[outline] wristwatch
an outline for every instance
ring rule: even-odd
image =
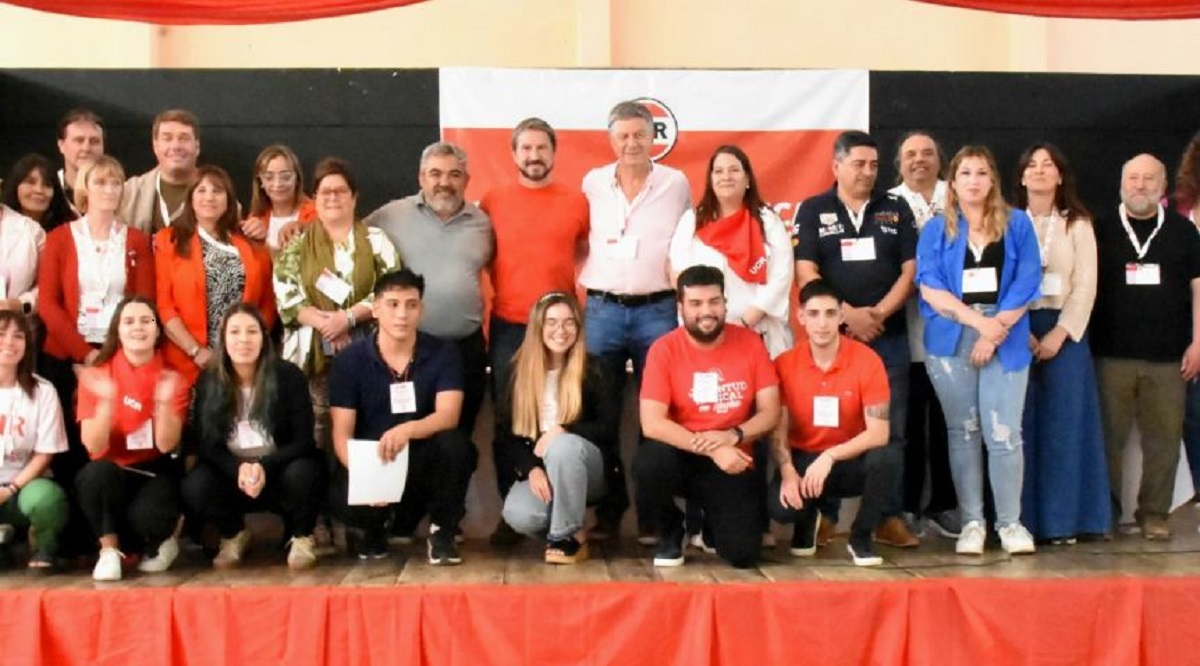
[[[742,444],[745,437],[743,429],[739,426],[734,426],[729,429],[737,436],[737,444]]]

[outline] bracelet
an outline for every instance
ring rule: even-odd
[[[353,307],[351,307],[344,310],[345,315],[347,320],[348,328],[353,329],[356,325],[357,321],[353,311]]]
[[[3,487],[10,491],[11,497],[16,497],[19,493],[22,488],[13,482],[9,482],[4,484],[3,483]]]

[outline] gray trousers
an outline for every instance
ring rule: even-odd
[[[1178,362],[1156,363],[1130,359],[1098,358],[1096,363],[1111,488],[1114,506],[1114,522],[1119,520],[1125,445],[1135,421],[1139,430],[1143,457],[1142,474],[1135,517],[1139,521],[1149,516],[1166,518],[1170,511],[1176,472],[1179,461],[1184,411],[1185,383],[1181,377]]]
[[[583,528],[587,506],[599,501],[605,493],[604,466],[600,450],[588,440],[570,433],[563,433],[551,440],[543,460],[552,493],[551,501],[547,504],[541,501],[532,491],[528,480],[519,481],[511,489],[504,502],[503,519],[517,532],[529,535],[545,534],[552,540],[567,538]]]

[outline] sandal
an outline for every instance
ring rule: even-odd
[[[586,542],[581,543],[572,536],[565,539],[552,540],[547,545],[545,553],[545,562],[553,564],[576,564],[589,558],[588,546]]]

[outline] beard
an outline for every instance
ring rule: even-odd
[[[523,177],[532,182],[540,182],[548,178],[552,172],[552,168],[539,161],[527,163],[517,168]],[[534,165],[543,167],[540,173],[535,173],[530,169]]]
[[[701,343],[707,344],[713,342],[722,334],[725,324],[723,320],[718,320],[715,326],[709,331],[702,330],[700,321],[685,321],[684,327],[688,334],[695,340]]]

